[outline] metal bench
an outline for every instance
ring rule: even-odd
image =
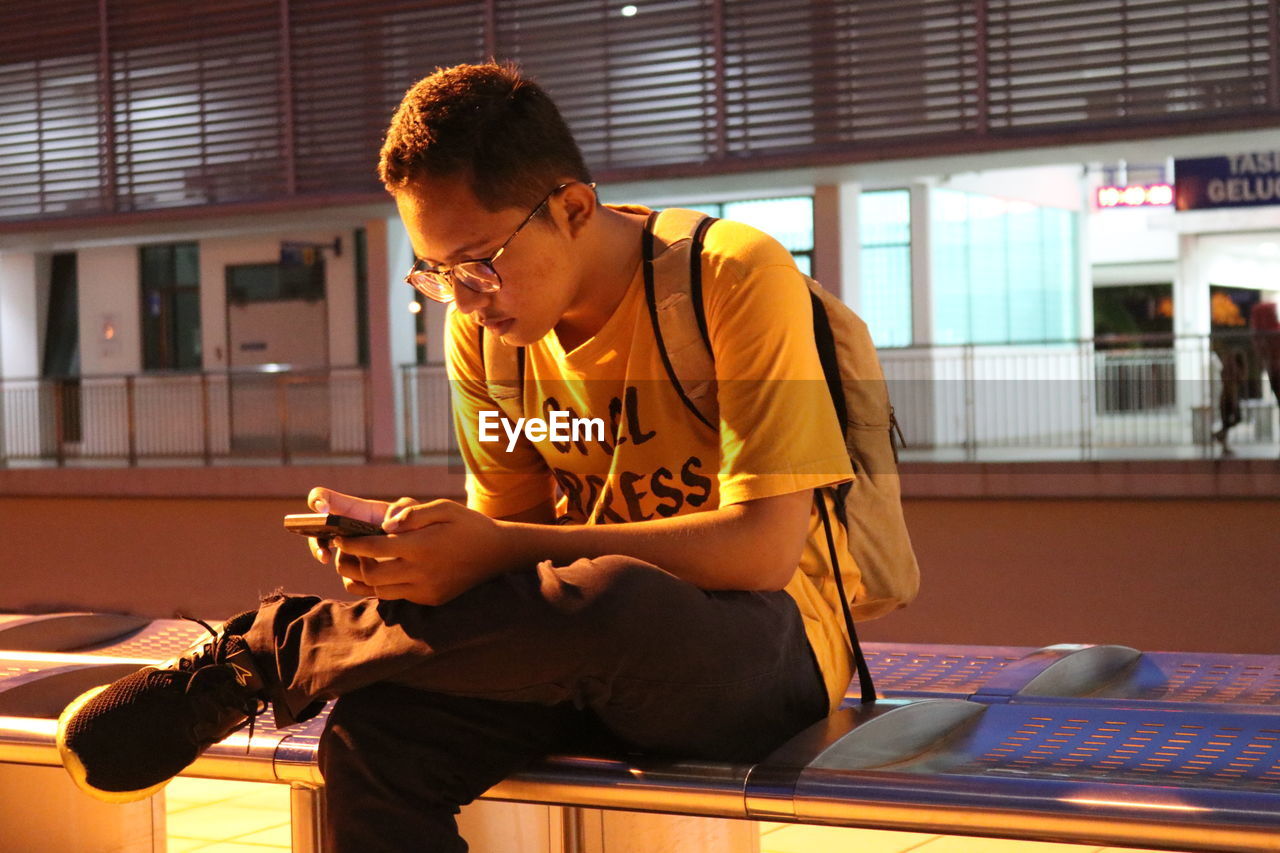
[[[624,760],[583,756],[552,756],[490,789],[485,798],[566,806],[1188,850],[1280,851],[1280,657],[1139,652],[1119,646],[961,647],[867,643],[865,648],[884,699],[865,708],[854,701],[756,765],[695,761]],[[113,638],[99,637],[77,652],[0,652],[0,762],[57,765],[53,736],[57,710],[81,689],[180,650],[204,631],[197,626],[164,620],[139,626]],[[278,731],[263,719],[251,738],[242,730],[206,752],[184,775],[291,784],[295,850],[318,850],[324,791],[315,760],[323,717]],[[5,623],[0,622],[0,648],[5,647]]]

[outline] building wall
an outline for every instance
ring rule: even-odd
[[[36,319],[38,315],[38,271],[37,256],[30,252],[0,252],[0,376],[18,378],[32,378],[40,373],[40,330]]]
[[[922,591],[916,604],[865,627],[865,638],[921,642],[1038,645],[1057,643],[1118,643],[1146,650],[1210,651],[1228,653],[1278,653],[1273,612],[1280,599],[1280,574],[1274,571],[1280,547],[1274,500],[1192,499],[1051,500],[949,499],[907,501],[906,511],[922,568]]]
[[[916,499],[905,504],[923,575],[921,596],[911,607],[862,627],[863,639],[1037,646],[1062,642],[1125,644],[1146,649],[1275,654],[1274,606],[1280,599],[1280,574],[1274,571],[1280,540],[1274,521],[1275,500],[1213,499]],[[176,611],[216,618],[252,605],[258,596],[276,589],[339,596],[344,594],[332,570],[311,560],[299,538],[281,530],[282,515],[302,510],[301,498],[162,498],[0,497],[0,510],[10,531],[5,548],[6,582],[0,592],[0,609],[88,609],[170,616]],[[345,482],[339,470],[329,482],[352,489],[360,473],[353,468]]]
[[[131,374],[141,372],[142,366],[139,248],[129,245],[114,245],[81,249],[77,254],[77,290],[79,302],[79,328],[82,376]]]

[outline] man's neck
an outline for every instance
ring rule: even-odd
[[[641,261],[642,254],[641,241],[645,219],[644,215],[622,212],[601,205],[596,212],[598,219],[583,249],[585,258],[595,259],[594,263],[585,264],[578,303],[569,309],[554,328],[562,348],[566,351],[572,350],[596,334],[613,314],[623,299]]]

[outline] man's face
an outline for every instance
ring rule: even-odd
[[[555,327],[575,299],[577,275],[573,262],[570,231],[564,224],[564,214],[556,208],[558,197],[552,197],[541,214],[524,226],[493,264],[503,281],[499,291],[481,294],[461,285],[454,285],[456,308],[464,313],[475,313],[482,324],[510,345],[529,345],[539,340]],[[465,260],[490,257],[520,225],[530,211],[517,206],[490,212],[479,203],[464,178],[417,180],[413,187],[393,194],[416,257],[430,265],[443,266]]]

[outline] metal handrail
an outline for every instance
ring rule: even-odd
[[[275,459],[286,465],[297,458],[370,458],[369,424],[372,412],[366,367],[297,368],[287,365],[268,365],[217,371],[162,371],[145,373],[0,379],[0,464],[125,462],[130,465],[152,460],[213,462]]]
[[[1213,434],[1219,429],[1223,378],[1215,345],[1224,341],[1247,351],[1247,371],[1241,382],[1241,424],[1227,433],[1231,446],[1245,452],[1269,454],[1279,433],[1276,402],[1267,387],[1267,371],[1280,374],[1280,366],[1269,353],[1280,353],[1280,334],[1232,330],[1208,336],[1162,334],[1106,336],[1006,343],[933,344],[880,349],[879,353],[891,398],[908,444],[903,458],[908,461],[1021,461],[1123,458],[1195,458],[1218,453]],[[414,459],[456,452],[456,441],[449,426],[449,387],[443,364],[402,365],[404,457]]]
[[[1241,422],[1226,435],[1233,449],[1260,455],[1270,455],[1280,428],[1268,380],[1280,372],[1280,333],[1263,334],[1240,330],[1206,336],[1126,335],[1027,342],[920,345],[881,349],[880,355],[891,398],[908,443],[905,461],[1013,461],[1207,457],[1218,452],[1224,383],[1220,352],[1224,345],[1242,354],[1246,371],[1237,381]],[[443,363],[399,365],[398,400],[375,398],[367,368],[360,367],[299,368],[288,365],[267,365],[208,372],[175,371],[66,377],[0,379],[0,464],[140,464],[157,460],[204,463],[277,460],[282,464],[313,458],[371,460],[375,420],[399,426],[402,461],[455,457],[458,450],[451,413],[450,384]]]

